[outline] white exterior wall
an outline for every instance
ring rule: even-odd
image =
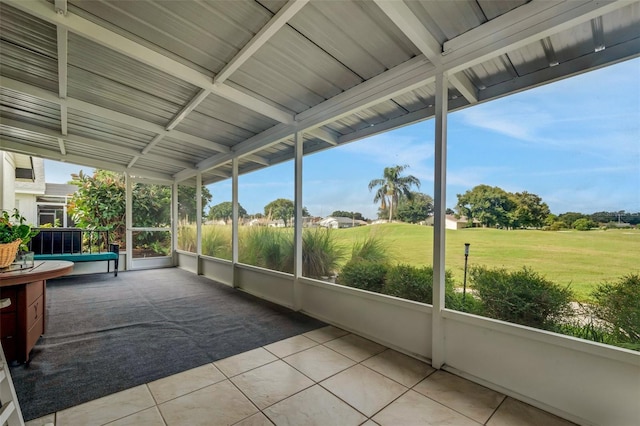
[[[22,216],[26,219],[26,223],[36,226],[37,222],[37,214],[36,195],[20,193],[15,193],[15,207],[18,208]]]
[[[12,210],[15,206],[15,164],[13,160],[13,154],[1,151],[0,152],[0,175],[2,178],[2,182],[0,192],[0,210]]]

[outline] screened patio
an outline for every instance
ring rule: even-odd
[[[444,304],[447,123],[448,113],[640,56],[640,1],[344,1],[329,2],[312,0],[207,2],[43,1],[1,0],[0,5],[0,150],[126,173],[130,212],[131,186],[137,182],[170,185],[173,191],[171,256],[148,259],[135,258],[128,246],[123,264],[130,270],[176,266],[297,311],[481,385],[578,424],[632,425],[640,418],[640,356],[635,352],[450,310]],[[422,304],[307,278],[302,275],[302,220],[295,220],[294,239],[295,263],[293,275],[241,264],[238,260],[238,178],[245,174],[292,160],[296,219],[302,219],[304,157],[424,120],[435,120],[434,234],[432,258],[424,261],[434,267],[433,305]],[[201,216],[197,217],[198,245],[194,253],[177,249],[178,185],[194,186],[199,194],[203,185],[232,181],[234,250],[230,261],[201,254]],[[127,240],[137,229],[127,215]],[[4,174],[3,186],[12,178]]]

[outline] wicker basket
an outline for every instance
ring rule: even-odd
[[[0,244],[0,268],[4,268],[9,266],[15,259],[21,242],[20,238],[10,243]]]

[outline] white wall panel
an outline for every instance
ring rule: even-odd
[[[292,275],[246,265],[237,265],[235,269],[235,276],[236,282],[239,288],[249,293],[264,299],[284,306],[289,308],[293,308],[293,277]]]
[[[445,364],[455,372],[577,423],[590,425],[623,426],[637,424],[640,417],[640,354],[635,352],[489,319],[453,312],[445,311]]]
[[[311,316],[366,337],[379,343],[424,360],[431,358],[431,307],[427,305],[333,284],[309,280],[302,280],[302,310]]]
[[[227,260],[213,258],[205,256],[201,256],[200,259],[200,270],[202,275],[216,281],[229,286],[233,286],[233,266],[231,262]]]

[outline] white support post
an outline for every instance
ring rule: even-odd
[[[132,270],[133,268],[132,251],[133,247],[132,226],[133,226],[132,217],[132,185],[131,178],[128,173],[125,173],[125,184],[126,188],[125,197],[125,217],[126,239],[126,270]]]
[[[200,267],[200,263],[199,259],[202,254],[202,194],[202,173],[198,172],[196,179],[196,207],[197,211],[196,216],[196,225],[197,229],[196,236],[197,240],[196,245],[196,251],[198,262],[197,273],[201,275]]]
[[[300,130],[295,133],[295,164],[294,177],[295,181],[294,190],[294,270],[293,297],[293,304],[294,310],[299,311],[302,307],[302,298],[299,280],[302,276],[302,234],[303,228],[302,205],[302,193],[303,149],[303,134]]]
[[[435,156],[434,179],[434,228],[433,251],[433,298],[432,321],[432,366],[438,370],[445,364],[444,335],[442,312],[445,306],[445,224],[446,202],[446,153],[447,135],[448,83],[446,74],[442,73],[436,76],[435,127]]]
[[[178,192],[179,190],[177,181],[174,181],[172,185],[171,210],[171,252],[172,262],[175,267],[179,263],[177,262],[178,256],[177,257],[178,241],[179,219],[178,206]]]
[[[239,160],[237,157],[232,159],[232,254],[233,276],[232,281],[234,287],[239,287],[236,278],[235,267],[239,261],[239,203],[238,190]]]

